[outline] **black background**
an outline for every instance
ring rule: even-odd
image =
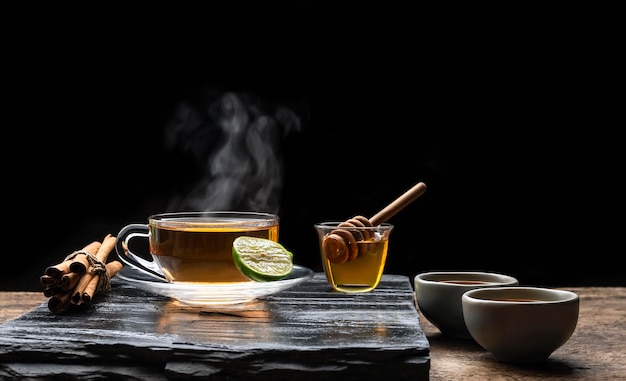
[[[621,21],[611,9],[581,8],[427,8],[367,3],[265,2],[232,2],[198,9],[174,8],[131,10],[76,10],[74,17],[26,13],[5,22],[2,30],[4,163],[5,251],[0,290],[41,290],[38,280],[47,265],[58,263],[65,255],[130,223],[146,221],[148,215],[167,210],[171,198],[182,193],[199,178],[198,163],[164,148],[164,131],[182,101],[202,108],[208,94],[243,93],[271,105],[290,108],[300,120],[299,128],[281,136],[277,153],[283,162],[284,180],[279,193],[280,241],[295,254],[295,262],[321,271],[313,223],[325,220],[342,220],[359,213],[369,217],[419,181],[427,183],[427,193],[393,218],[394,229],[386,272],[413,276],[421,271],[454,269],[500,271],[519,277],[521,283],[549,285],[626,284],[620,265],[623,230],[624,119],[623,92],[624,44]]]

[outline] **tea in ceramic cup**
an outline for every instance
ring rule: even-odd
[[[580,300],[577,294],[571,291],[538,287],[498,287],[467,291],[462,297],[462,305],[466,326],[476,342],[489,351],[500,361],[514,363],[534,363],[546,361],[553,352],[567,342],[575,330],[578,321]]]
[[[236,267],[232,258],[232,247],[234,239],[240,236],[248,236],[259,237],[277,241],[279,229],[279,216],[267,213],[230,211],[213,211],[211,212],[179,212],[156,214],[148,217],[148,224],[131,224],[123,227],[117,235],[116,250],[120,260],[145,274],[157,279],[175,283],[183,282],[206,283],[250,282]],[[133,252],[132,248],[139,248],[142,243],[149,255]]]
[[[318,235],[320,252],[324,271],[327,279],[334,290],[347,293],[369,292],[376,288],[381,280],[385,265],[389,246],[389,237],[394,225],[383,223],[377,226],[353,227],[338,226],[342,222],[324,222],[313,225]]]
[[[444,336],[462,339],[473,339],[468,331],[464,321],[461,300],[464,293],[472,289],[507,286],[515,286],[519,284],[517,279],[508,275],[488,272],[460,271],[441,271],[437,272],[427,272],[416,275],[414,279],[415,294],[418,307],[426,319],[439,329]]]

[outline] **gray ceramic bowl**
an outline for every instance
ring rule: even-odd
[[[510,286],[518,286],[518,280],[511,276],[502,274],[487,272],[453,271],[442,271],[440,272],[427,272],[416,275],[414,279],[414,284],[417,304],[424,317],[439,329],[443,335],[453,338],[472,339],[464,323],[461,301],[462,295],[467,291],[479,288]]]
[[[577,324],[579,311],[579,295],[569,291],[534,287],[503,287],[471,290],[462,295],[462,305],[465,323],[471,335],[477,343],[490,352],[500,361],[515,363],[531,363],[544,361],[557,349],[567,342],[573,333]]]

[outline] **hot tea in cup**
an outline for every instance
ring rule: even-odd
[[[538,287],[497,287],[470,290],[462,295],[463,317],[468,330],[475,341],[485,349],[491,352],[498,361],[514,363],[536,363],[546,361],[552,353],[568,341],[577,326],[580,303],[578,295],[571,291]]]
[[[472,339],[463,319],[463,312],[461,302],[462,295],[469,290],[505,286],[515,286],[519,284],[517,279],[508,275],[488,272],[474,271],[434,271],[417,274],[414,279],[414,285],[417,304],[426,319],[438,328],[442,334],[448,337],[462,339]]]
[[[116,249],[121,260],[125,263],[153,277],[170,282],[225,283],[250,281],[236,267],[232,258],[232,247],[234,239],[240,236],[252,236],[278,241],[279,219],[277,215],[265,213],[220,211],[218,212],[179,212],[158,214],[150,216],[147,224],[133,224],[123,227],[118,234]],[[131,248],[140,237],[149,250],[149,257],[132,251]]]

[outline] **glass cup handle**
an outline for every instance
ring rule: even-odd
[[[118,238],[115,246],[119,259],[125,264],[134,268],[149,276],[156,278],[161,281],[168,281],[165,275],[159,267],[157,263],[153,261],[149,261],[131,252],[129,242],[133,239],[138,238],[149,239],[149,226],[145,224],[131,224],[122,228],[117,235]]]

